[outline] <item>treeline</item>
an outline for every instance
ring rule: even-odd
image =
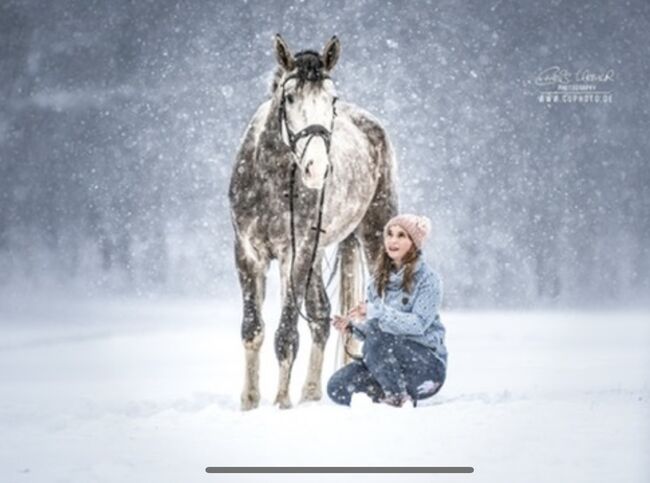
[[[644,2],[633,2],[606,17],[587,9],[577,17],[554,17],[548,6],[493,8],[481,3],[416,8],[396,3],[381,7],[330,2],[330,8],[290,1],[188,5],[171,1],[150,3],[125,1],[102,2],[8,2],[0,10],[0,285],[80,285],[94,291],[236,294],[227,188],[233,157],[250,116],[267,95],[274,64],[270,38],[279,29],[293,48],[320,48],[333,32],[341,38],[344,52],[334,75],[341,98],[359,104],[382,119],[394,143],[399,163],[402,209],[423,212],[433,218],[435,231],[426,253],[443,274],[450,307],[580,306],[597,302],[625,304],[641,301],[649,288],[650,192],[649,145],[642,127],[648,125],[647,94],[648,63],[627,46],[648,44],[647,16],[636,15]],[[538,102],[534,76],[554,63],[570,68],[615,69],[612,105],[546,105]],[[621,32],[603,39],[602,31]]]

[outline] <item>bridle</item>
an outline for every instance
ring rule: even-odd
[[[336,106],[337,97],[333,97],[332,104],[333,114],[329,131],[325,126],[318,124],[312,124],[308,126],[296,133],[289,126],[286,113],[286,99],[285,90],[287,82],[294,79],[301,79],[302,76],[297,73],[289,76],[283,81],[279,111],[280,130],[284,127],[287,133],[290,149],[298,157],[296,150],[298,141],[304,137],[308,137],[307,142],[299,157],[301,163],[308,146],[312,139],[316,136],[322,138],[325,144],[327,154],[329,155],[331,140],[331,135],[333,128],[334,120],[337,115]],[[331,79],[330,75],[324,74],[319,74],[320,79]],[[332,165],[328,164],[328,171]]]

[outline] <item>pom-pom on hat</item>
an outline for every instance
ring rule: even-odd
[[[402,214],[394,217],[388,221],[384,228],[384,236],[387,236],[388,228],[394,225],[398,225],[406,231],[414,243],[417,249],[421,249],[423,244],[431,229],[431,222],[426,216],[422,216],[411,214]]]

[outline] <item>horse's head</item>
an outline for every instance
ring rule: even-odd
[[[307,187],[314,189],[322,188],[330,166],[329,153],[331,134],[336,113],[335,107],[336,95],[333,82],[329,76],[338,59],[340,52],[340,44],[335,35],[325,46],[321,54],[308,50],[292,55],[287,44],[278,33],[275,39],[275,51],[277,60],[280,66],[274,82],[274,94],[277,98],[279,105],[280,128],[283,141],[290,147],[295,156],[302,175],[302,180]]]

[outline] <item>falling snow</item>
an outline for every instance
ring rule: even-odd
[[[352,2],[343,0],[210,2],[6,0],[0,6],[0,370],[0,481],[204,481],[204,466],[221,464],[474,465],[476,472],[457,481],[649,481],[650,396],[647,309],[650,302],[650,120],[649,3],[632,0],[597,9],[587,1]],[[267,332],[263,355],[261,408],[247,414],[237,410],[244,363],[239,330],[241,312],[227,190],[235,155],[249,120],[268,95],[276,64],[271,41],[279,31],[293,50],[321,49],[334,33],[341,41],[342,55],[332,75],[340,100],[360,105],[381,120],[392,141],[398,163],[401,210],[427,214],[434,223],[424,254],[444,279],[446,297],[441,316],[448,330],[449,374],[442,391],[421,407],[396,410],[356,398],[351,408],[340,408],[325,400],[281,412],[271,405],[278,377],[272,339],[279,315],[278,266],[272,265],[265,317]],[[576,80],[613,77],[590,85],[603,93],[566,96],[541,82],[556,72]],[[296,392],[306,366],[306,351],[299,351],[292,391]],[[327,347],[324,381],[333,371],[334,336]],[[309,338],[305,324],[299,325],[303,342]]]

